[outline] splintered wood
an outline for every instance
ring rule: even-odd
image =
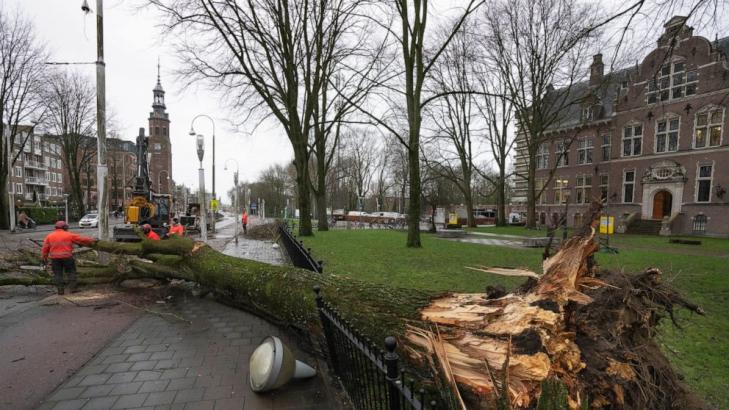
[[[581,405],[579,386],[575,374],[585,367],[579,348],[575,342],[575,335],[567,330],[565,306],[571,301],[580,304],[588,304],[593,300],[581,291],[585,286],[592,288],[601,286],[602,282],[591,277],[588,260],[597,249],[594,226],[589,232],[572,238],[553,256],[544,261],[542,276],[520,269],[486,268],[476,269],[497,274],[533,277],[537,276],[536,282],[527,293],[519,294],[512,293],[496,299],[489,299],[487,294],[450,294],[436,299],[420,311],[421,319],[432,326],[427,329],[409,326],[405,334],[410,346],[408,353],[417,360],[423,360],[451,386],[451,390],[461,405],[466,407],[456,385],[485,400],[492,400],[506,393],[512,406],[518,408],[534,405],[540,394],[542,381],[549,377],[560,377],[570,390],[568,402],[574,409]],[[630,366],[615,362],[610,369],[618,377],[629,377]]]

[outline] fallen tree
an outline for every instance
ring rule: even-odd
[[[179,238],[159,242],[121,243],[97,242],[95,249],[112,253],[110,266],[86,266],[79,276],[86,281],[118,281],[132,277],[171,278],[195,281],[224,299],[314,339],[321,337],[312,286],[319,285],[327,299],[364,334],[377,341],[388,335],[397,335],[413,364],[436,375],[446,386],[455,404],[464,408],[493,408],[496,402],[505,408],[651,408],[704,408],[704,404],[682,384],[654,338],[657,326],[664,315],[672,318],[675,307],[682,307],[701,314],[702,310],[661,282],[661,273],[654,268],[636,276],[600,271],[592,258],[597,249],[594,238],[600,206],[593,203],[591,224],[563,244],[559,252],[543,261],[543,275],[492,268],[493,273],[528,276],[526,283],[511,293],[492,291],[475,294],[442,293],[392,287],[332,274],[320,274],[288,267],[274,266],[224,255],[203,244]],[[38,275],[22,284],[48,282],[48,278]],[[545,404],[547,395],[553,401],[555,394],[561,396],[552,407]]]

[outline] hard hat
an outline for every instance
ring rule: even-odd
[[[68,229],[68,225],[64,222],[66,221],[57,221],[55,224],[55,229]]]
[[[151,230],[151,225],[149,224],[144,224],[142,227],[142,228],[145,233],[149,233]]]

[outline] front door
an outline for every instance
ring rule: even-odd
[[[653,219],[661,219],[666,216],[670,216],[672,207],[672,196],[670,192],[666,191],[660,191],[655,194],[653,204],[653,211],[652,215]]]

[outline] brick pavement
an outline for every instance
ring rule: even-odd
[[[248,357],[266,335],[278,335],[296,351],[298,358],[318,368],[318,362],[297,351],[294,344],[273,325],[248,313],[207,300],[181,295],[180,300],[165,310],[191,321],[191,324],[166,316],[145,314],[61,386],[40,406],[39,410],[102,409],[242,409],[248,410],[267,409],[324,409],[335,408],[320,374],[312,380],[295,381],[280,390],[260,395],[252,393],[247,383]]]

